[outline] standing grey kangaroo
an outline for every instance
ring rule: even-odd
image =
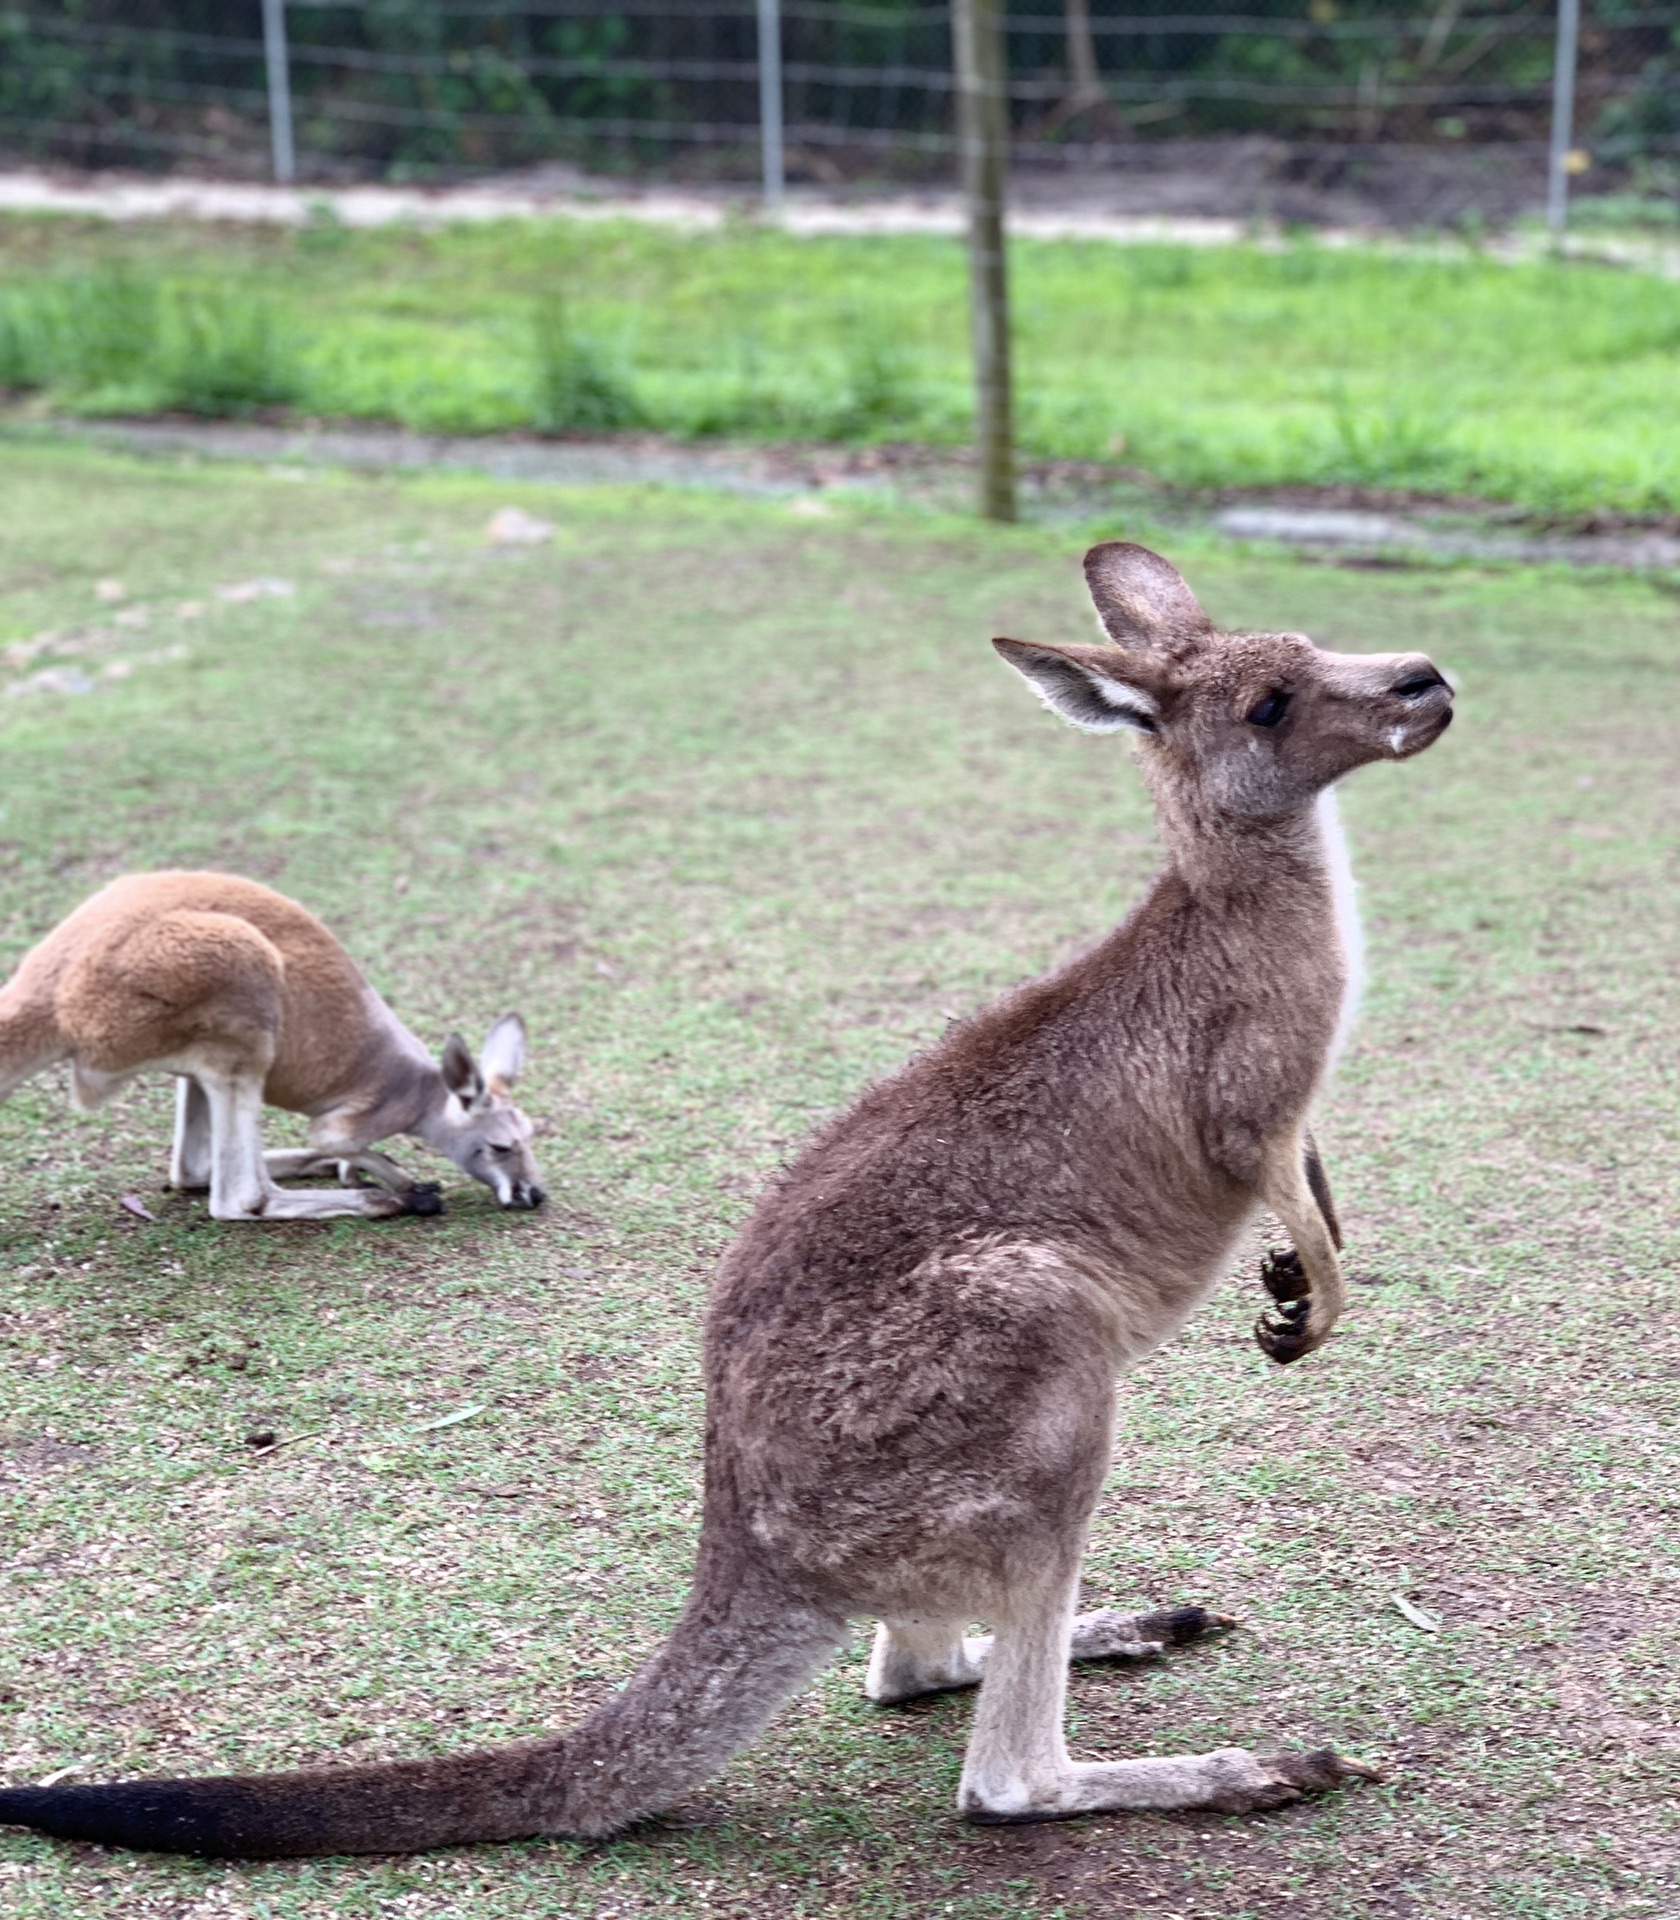
[[[526,1054],[525,1028],[516,1014],[492,1027],[479,1065],[456,1034],[436,1061],[382,1000],[329,929],[297,903],[258,883],[225,873],[166,871],[121,877],[91,896],[32,950],[0,992],[0,1101],[40,1070],[69,1059],[75,1104],[94,1111],[133,1078],[154,1072],[177,1075],[177,1108],[169,1181],[177,1189],[208,1189],[212,1217],[229,1221],[436,1213],[443,1209],[436,1185],[415,1182],[373,1144],[397,1132],[415,1135],[490,1188],[506,1208],[536,1208],[544,1197],[530,1144],[533,1128],[510,1098]],[[259,1124],[264,1104],[309,1116],[309,1146],[264,1151]],[[337,1189],[288,1190],[278,1180],[334,1170],[342,1183]]]
[[[1087,954],[964,1021],[830,1125],[766,1193],[720,1264],[706,1323],[705,1502],[694,1585],[670,1638],[620,1693],[571,1731],[446,1759],[254,1776],[15,1788],[0,1793],[0,1818],[64,1836],[210,1855],[255,1857],[405,1850],[543,1834],[600,1837],[671,1805],[753,1739],[844,1641],[850,1617],[880,1620],[865,1689],[879,1703],[980,1683],[958,1804],[976,1822],[1035,1821],[1104,1810],[1269,1807],[1372,1771],[1327,1751],[1263,1756],[1237,1747],[1183,1756],[1071,1762],[1062,1735],[1067,1660],[1152,1654],[1222,1623],[1200,1609],[1074,1614],[1081,1551],[1111,1455],[1117,1376],[1172,1336],[1227,1269],[1243,1230],[1263,1203],[1292,1235],[1296,1254],[1272,1274],[1281,1304],[1258,1330],[1269,1353],[1288,1361],[1324,1343],[1344,1301],[1334,1233],[1307,1170],[1305,1118],[1347,1027],[1358,964],[1352,893],[1328,789],[1360,764],[1419,753],[1449,725],[1452,693],[1425,657],[1330,655],[1300,635],[1218,633],[1173,567],[1145,548],[1099,545],[1084,565],[1110,645],[995,644],[1051,708],[1081,728],[1134,732],[1166,845],[1166,865],[1137,910]]]

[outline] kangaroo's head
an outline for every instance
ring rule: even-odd
[[[1437,740],[1452,718],[1452,691],[1423,654],[1350,655],[1323,651],[1302,634],[1222,633],[1215,628],[1176,569],[1145,547],[1115,541],[1092,548],[1085,558],[1085,576],[1110,645],[1056,646],[1002,639],[993,643],[1054,711],[1081,728],[1102,732],[1130,729],[1140,736],[1145,771],[1166,813],[1215,833],[1223,821],[1281,819],[1301,810],[1340,777],[1371,760],[1409,758]]]
[[[428,1134],[428,1142],[467,1173],[491,1188],[504,1208],[533,1209],[546,1198],[531,1146],[533,1123],[514,1103],[511,1091],[524,1066],[527,1036],[522,1018],[512,1013],[497,1021],[487,1036],[479,1062],[458,1034],[451,1034],[440,1056],[440,1070],[448,1098],[443,1112]]]

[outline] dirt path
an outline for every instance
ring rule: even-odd
[[[131,220],[172,218],[299,225],[326,212],[350,226],[490,221],[514,218],[625,219],[699,233],[759,214],[755,196],[739,188],[639,187],[594,178],[567,167],[549,166],[476,184],[434,188],[363,185],[288,188],[248,182],[109,174],[0,172],[0,212],[52,212]],[[1279,222],[1309,221],[1327,245],[1384,244],[1462,252],[1464,240],[1382,238],[1382,205],[1324,188],[1266,190],[1261,163],[1232,167],[1228,156],[1210,156],[1206,167],[1022,174],[1015,184],[1009,231],[1023,239],[1220,246],[1258,237],[1265,244],[1287,244]],[[835,191],[795,187],[778,222],[790,234],[959,234],[964,227],[960,198],[950,190]],[[1632,236],[1575,235],[1564,244],[1571,255],[1680,278],[1680,245]],[[1551,243],[1538,227],[1514,229],[1480,244],[1491,257],[1513,262],[1542,256]]]

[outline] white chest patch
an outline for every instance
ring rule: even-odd
[[[1355,1024],[1365,976],[1363,936],[1358,913],[1356,887],[1334,792],[1327,789],[1318,798],[1316,812],[1324,859],[1329,882],[1336,932],[1341,945],[1346,984],[1324,1077],[1332,1074]]]

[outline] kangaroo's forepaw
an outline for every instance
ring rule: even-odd
[[[1292,1752],[1260,1756],[1233,1751],[1230,1783],[1212,1804],[1216,1812],[1243,1813],[1280,1807],[1308,1795],[1331,1791],[1353,1780],[1382,1781],[1382,1772],[1364,1763],[1347,1759],[1328,1748],[1304,1752]]]
[[[1291,1247],[1276,1251],[1268,1251],[1261,1261],[1260,1279],[1267,1292],[1278,1302],[1290,1302],[1304,1299],[1310,1294],[1311,1286],[1298,1251]]]
[[[436,1183],[418,1182],[409,1187],[403,1197],[404,1203],[402,1210],[411,1215],[433,1216],[440,1215],[445,1211],[442,1189]]]
[[[1136,1616],[1133,1624],[1140,1638],[1170,1646],[1186,1645],[1209,1636],[1234,1629],[1240,1623],[1233,1617],[1195,1605],[1183,1605]]]
[[[1320,1343],[1309,1334],[1308,1325],[1311,1303],[1309,1299],[1281,1302],[1274,1312],[1260,1316],[1255,1325],[1255,1337],[1263,1352],[1280,1365],[1291,1363],[1314,1349]]]

